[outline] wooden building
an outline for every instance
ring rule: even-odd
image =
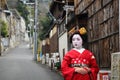
[[[46,39],[42,41],[42,54],[45,55],[47,54],[45,53],[50,53],[50,43],[49,38],[46,38]]]
[[[66,11],[67,10],[63,10],[62,15],[61,21],[59,22],[58,27],[58,49],[61,59],[61,61],[63,57],[66,52],[71,49],[71,46],[69,42],[69,31],[76,26],[78,26],[75,28],[78,28],[85,27],[87,31],[87,38],[86,42],[85,47],[93,52],[97,60],[97,62],[100,68],[100,73],[105,71],[109,73],[110,72],[111,74],[111,54],[116,52],[120,52],[120,41],[119,17],[119,0],[55,0],[58,1],[65,1],[65,3],[61,6],[61,4],[59,4],[59,6],[64,8],[65,4],[70,5],[72,4],[74,7],[74,11],[70,11],[69,10],[67,14]],[[56,12],[56,10],[52,8],[51,9],[54,15],[52,15],[56,17],[57,14],[61,14],[58,12]],[[73,1],[72,3],[68,1]],[[66,22],[67,19],[67,24]],[[66,13],[67,15],[66,17]],[[63,46],[64,44],[64,48]]]
[[[100,68],[101,69],[110,70],[111,66],[111,54],[115,52],[119,52],[120,51],[119,38],[119,6],[119,0],[74,0],[75,4],[75,14],[77,18],[77,22],[79,27],[80,27],[84,26],[87,30],[88,38],[88,49],[89,49],[94,53]]]
[[[54,26],[51,27],[53,27],[50,32],[50,53],[58,53],[58,34],[57,33],[58,31],[56,23]]]
[[[52,1],[52,2],[50,6],[50,13],[53,20],[53,24],[50,29],[49,35],[50,43],[50,52],[51,56],[49,57],[52,57],[56,52],[58,55],[58,49],[59,49],[58,45],[59,47],[58,36],[58,30],[59,24],[59,20],[62,19],[64,13],[63,8],[64,3],[62,3],[62,0],[55,0],[57,1]]]
[[[55,22],[54,26],[51,28],[51,31],[52,31],[52,29],[57,28],[57,33],[55,33],[52,38],[50,37],[50,44],[51,45],[50,48],[52,49],[50,51],[51,53],[55,52],[55,48],[56,50],[59,54],[60,55],[60,60],[62,60],[63,59],[63,57],[65,54],[71,47],[68,48],[69,45],[68,44],[70,43],[68,42],[68,33],[66,28],[69,28],[69,31],[71,27],[69,28],[69,26],[71,26],[71,24],[67,25],[69,23],[70,17],[68,17],[72,15],[73,18],[73,16],[72,13],[74,14],[74,11],[72,10],[72,12],[71,11],[70,9],[67,8],[72,7],[74,8],[74,0],[56,0],[52,2],[50,7],[50,11],[53,16],[55,20],[54,22]],[[66,15],[66,14],[69,14],[69,16]],[[57,48],[55,44],[57,44]],[[69,12],[71,12],[70,14]],[[66,17],[68,18],[66,19]],[[65,27],[68,26],[68,27]],[[68,7],[68,6],[70,6]],[[66,10],[68,10],[66,11]],[[69,19],[68,19],[69,18]],[[53,45],[54,45],[54,46]]]

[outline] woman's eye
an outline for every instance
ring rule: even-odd
[[[77,38],[78,41],[81,41],[79,40],[81,39]]]
[[[72,41],[76,40],[74,39],[73,37]]]

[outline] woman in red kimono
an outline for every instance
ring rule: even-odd
[[[93,53],[86,49],[82,47],[83,42],[83,38],[79,31],[75,31],[71,37],[70,40],[74,48],[67,53],[65,55],[62,62],[61,67],[62,74],[65,80],[97,80],[97,74],[99,70],[99,68],[96,62],[96,60],[93,54]]]

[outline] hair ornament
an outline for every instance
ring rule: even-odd
[[[87,33],[86,29],[84,28],[86,27],[82,27],[79,29],[77,29],[74,27],[67,33],[72,34],[77,31],[79,31],[80,34],[83,35]]]
[[[75,32],[75,27],[74,27],[67,33],[72,34]]]
[[[84,28],[86,27],[81,27],[79,30],[80,34],[83,35],[87,33],[86,29]]]

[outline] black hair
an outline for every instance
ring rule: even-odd
[[[70,43],[72,43],[72,37],[76,34],[80,35],[83,41],[83,45],[86,41],[87,43],[87,34],[81,35],[79,31],[80,30],[78,30],[74,31],[74,32],[70,37]]]

